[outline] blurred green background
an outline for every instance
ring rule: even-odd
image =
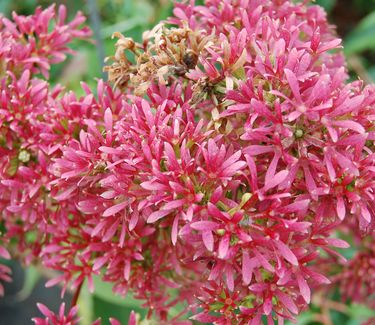
[[[84,41],[77,41],[72,45],[77,54],[68,58],[64,63],[54,66],[51,74],[53,83],[61,83],[79,94],[83,94],[80,85],[80,81],[84,81],[95,88],[96,78],[106,76],[102,73],[103,63],[103,58],[113,54],[115,40],[111,39],[112,32],[118,31],[138,41],[141,40],[143,31],[149,29],[159,21],[164,19],[172,14],[172,1],[168,0],[65,0],[61,1],[41,0],[0,0],[0,12],[6,16],[11,16],[11,12],[15,11],[20,14],[31,14],[38,5],[45,7],[54,3],[67,5],[71,18],[79,10],[89,17],[88,23],[94,31],[94,37],[96,44]],[[328,11],[330,23],[337,25],[337,32],[344,41],[344,47],[350,73],[353,80],[359,77],[369,83],[375,81],[375,0],[315,0]],[[82,325],[90,324],[90,320],[102,317],[104,324],[108,324],[108,317],[115,317],[125,323],[132,308],[144,316],[146,312],[141,308],[139,303],[130,297],[123,299],[113,296],[109,285],[96,281],[97,290],[94,296],[89,295],[85,289],[80,299],[80,312],[83,317]],[[334,308],[329,310],[324,306],[326,297],[317,298],[309,311],[302,314],[299,318],[298,325],[359,325],[369,317],[375,317],[375,312],[363,306],[357,305],[349,305],[340,311]],[[36,295],[35,287],[42,282],[38,269],[29,268],[22,278],[21,292],[26,298],[22,301],[27,303],[28,296]],[[33,317],[40,315],[33,298],[30,313]],[[321,321],[319,317],[324,311],[330,319]],[[329,300],[339,302],[339,296],[336,292]],[[0,312],[0,324],[5,321],[3,312]],[[24,324],[29,324],[30,315],[26,316]],[[17,324],[8,319],[6,323]],[[39,301],[44,299],[38,297]]]

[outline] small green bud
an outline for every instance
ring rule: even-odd
[[[225,233],[225,229],[217,229],[216,232],[219,236],[223,236]]]
[[[296,129],[294,134],[296,138],[302,138],[304,134],[304,131],[301,129]]]
[[[18,160],[24,163],[27,163],[30,159],[30,153],[26,150],[21,150],[18,156]]]

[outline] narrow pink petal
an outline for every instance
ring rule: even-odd
[[[178,229],[179,216],[177,215],[174,219],[172,227],[171,237],[173,245],[175,246],[177,241]]]
[[[219,226],[219,224],[215,222],[209,221],[198,221],[190,224],[190,227],[195,230],[202,231],[211,231],[216,230]]]
[[[164,145],[164,148],[168,163],[170,167],[174,169],[178,169],[180,167],[176,158],[176,154],[173,148],[170,144],[166,142]]]
[[[242,169],[246,166],[246,162],[242,161],[237,161],[237,162],[228,167],[221,172],[223,176],[229,177],[232,176]]]
[[[225,267],[226,283],[227,285],[229,290],[232,291],[234,290],[234,276],[233,272],[234,270],[232,266],[227,265],[226,269]]]
[[[296,75],[290,70],[286,68],[285,67],[284,72],[285,74],[288,82],[295,98],[296,98],[299,103],[303,102],[302,101],[300,93],[298,81]]]
[[[305,181],[307,188],[310,193],[314,192],[314,191],[317,187],[313,177],[310,170],[309,166],[303,166]]]
[[[216,206],[209,202],[208,205],[208,211],[210,215],[211,216],[217,219],[221,220],[226,217],[223,212],[220,211]]]
[[[350,246],[347,242],[341,239],[337,238],[326,238],[325,240],[328,244],[328,245],[339,248],[349,248]]]
[[[109,317],[110,324],[113,325],[121,325],[121,323],[116,319],[111,317],[110,319]],[[129,321],[128,325],[136,325],[136,322],[130,322],[132,321],[132,317]],[[135,314],[133,310],[131,316],[131,318],[133,314],[135,317]]]
[[[225,160],[221,167],[223,169],[225,169],[229,167],[233,164],[238,161],[242,154],[241,150],[240,150],[236,152],[231,156]]]
[[[141,182],[140,186],[145,189],[153,191],[166,190],[168,190],[168,186],[167,186],[163,184],[158,183],[158,182],[147,181],[142,183]]]
[[[185,199],[181,199],[177,200],[171,201],[165,204],[162,208],[162,210],[170,210],[178,208],[184,205],[185,201]]]
[[[254,250],[254,253],[259,263],[267,270],[273,273],[275,270],[274,268],[267,260],[262,254],[260,254],[258,250]]]
[[[37,306],[39,310],[40,310],[43,315],[51,319],[54,315],[54,313],[50,310],[43,304],[39,303],[37,303]]]
[[[263,310],[265,315],[270,315],[270,314],[272,310],[272,300],[270,298],[266,298],[266,299],[263,304]]]
[[[293,265],[298,266],[298,260],[294,253],[292,251],[286,244],[279,240],[275,240],[274,242],[276,245],[281,255],[288,261]]]
[[[274,178],[279,160],[280,160],[281,154],[277,152],[276,152],[271,162],[268,167],[265,178],[265,182],[266,184],[268,183]]]
[[[119,218],[115,218],[117,219],[105,232],[102,238],[102,241],[105,242],[111,240],[117,231],[118,230],[121,219]]]
[[[289,173],[289,171],[285,170],[278,172],[273,178],[266,183],[263,189],[263,191],[267,191],[277,186],[285,180]]]
[[[259,155],[265,153],[273,152],[273,150],[274,150],[272,146],[253,145],[252,145],[250,145],[243,150],[243,152],[251,156]]]
[[[227,254],[229,247],[230,235],[226,233],[220,241],[218,251],[218,256],[220,259],[224,259]]]
[[[276,296],[285,307],[293,313],[296,314],[298,314],[298,309],[296,305],[291,297],[280,290],[276,290],[275,293]]]
[[[202,239],[204,244],[208,251],[212,252],[214,248],[214,239],[213,235],[211,231],[206,231],[202,232]]]
[[[355,121],[346,120],[344,121],[338,121],[332,122],[332,125],[338,126],[338,127],[350,129],[357,132],[361,134],[363,134],[366,132],[363,126]]]
[[[106,209],[103,213],[103,217],[106,217],[114,215],[119,212],[123,210],[128,204],[128,203],[129,202],[125,201],[110,207]]]
[[[137,325],[136,322],[137,324],[136,316],[135,312],[132,310],[129,318],[128,325]],[[111,325],[120,325],[120,323],[118,324],[112,324],[111,322]]]
[[[361,215],[365,220],[366,221],[369,223],[371,222],[371,216],[369,211],[366,205],[362,204],[361,205]]]
[[[133,212],[131,215],[131,217],[129,223],[129,231],[131,231],[135,228],[137,224],[139,219],[139,215],[138,212]]]
[[[130,261],[128,258],[125,262],[123,273],[124,277],[125,280],[128,281],[130,277],[131,265]]]
[[[211,196],[210,201],[211,203],[215,204],[221,199],[223,194],[223,190],[221,186],[217,187]]]
[[[253,266],[250,259],[248,252],[246,250],[242,252],[242,275],[243,281],[245,285],[249,285],[251,281],[252,275]]]
[[[325,43],[318,48],[317,53],[318,54],[319,54],[326,51],[331,50],[335,48],[338,48],[342,41],[342,40],[337,38],[331,41]]]
[[[150,215],[147,219],[147,223],[153,223],[164,217],[170,213],[172,211],[170,210],[159,210],[150,214]]]
[[[336,208],[337,214],[340,220],[343,220],[345,218],[346,212],[345,203],[343,197],[339,196],[341,197],[337,197],[337,201]]]
[[[332,282],[329,279],[321,274],[315,272],[309,269],[305,269],[307,270],[305,271],[314,282],[317,282],[317,284],[329,284]]]
[[[330,135],[333,142],[337,142],[338,138],[338,135],[336,130],[330,126],[327,126],[327,128],[329,135]]]
[[[326,152],[324,156],[324,161],[330,178],[331,182],[334,182],[336,178],[336,173],[332,163],[332,158],[330,152]]]
[[[305,200],[300,200],[290,204],[280,209],[280,212],[289,214],[290,213],[306,210],[308,208],[310,201],[311,200],[307,199]]]
[[[94,270],[92,271],[97,271],[102,268],[102,266],[106,264],[109,258],[108,256],[104,256],[97,258],[94,263],[92,269]]]
[[[10,259],[11,257],[9,253],[4,247],[0,246],[0,257],[6,259]]]
[[[107,131],[111,130],[113,126],[113,118],[112,113],[110,108],[108,107],[105,111],[104,117],[105,127]]]
[[[296,276],[299,289],[302,296],[308,305],[310,303],[311,297],[311,292],[306,280],[302,277],[300,273],[297,273]]]
[[[54,198],[58,201],[62,201],[70,197],[70,196],[77,188],[77,186],[75,185],[72,186],[66,189],[62,192],[56,196]]]

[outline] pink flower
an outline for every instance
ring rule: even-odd
[[[33,322],[37,325],[66,325],[70,324],[71,325],[78,324],[79,320],[77,317],[78,307],[76,306],[69,310],[68,315],[65,315],[65,303],[61,304],[58,314],[53,313],[52,311],[48,309],[45,305],[38,303],[37,305],[39,310],[46,318],[32,318]]]
[[[177,3],[169,25],[161,24],[145,35],[143,45],[119,36],[114,63],[108,70],[121,91],[100,80],[94,91],[82,83],[83,96],[48,86],[49,65],[62,61],[70,51],[67,45],[74,37],[88,37],[88,29],[79,27],[85,20],[79,13],[71,23],[65,23],[65,8],[40,10],[28,17],[13,15],[13,22],[5,18],[0,19],[0,57],[6,72],[0,81],[0,193],[1,222],[5,228],[3,243],[12,247],[26,263],[36,262],[59,274],[46,285],[63,284],[62,294],[69,285],[78,292],[86,279],[90,290],[94,292],[93,275],[111,284],[114,293],[124,297],[129,291],[149,309],[147,318],[154,318],[161,324],[190,324],[185,315],[191,312],[193,321],[260,325],[264,318],[269,324],[295,318],[310,302],[314,290],[329,283],[330,268],[337,264],[345,271],[333,281],[347,287],[346,296],[362,302],[369,291],[362,288],[356,293],[351,288],[362,280],[371,288],[373,279],[364,277],[363,272],[371,271],[371,253],[359,252],[348,268],[340,265],[346,261],[335,248],[345,249],[350,245],[338,237],[344,232],[352,239],[351,246],[373,241],[372,234],[375,226],[374,183],[375,176],[374,153],[375,88],[358,81],[345,85],[347,77],[340,44],[320,7],[289,1],[234,1],[208,0],[202,7],[191,2]],[[39,304],[44,318],[34,318],[36,324],[78,324],[76,306],[65,315],[64,303],[57,315]],[[0,267],[0,279],[9,280],[9,269]],[[126,58],[130,50],[137,60]],[[138,321],[132,312],[130,325]],[[0,255],[7,257],[7,251],[0,248]]]

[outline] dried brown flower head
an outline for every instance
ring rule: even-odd
[[[212,35],[209,36],[193,31],[187,27],[179,28],[169,28],[164,24],[159,24],[150,31],[143,33],[143,46],[117,32],[112,35],[117,38],[115,55],[106,59],[113,60],[112,65],[104,67],[110,81],[114,82],[115,86],[123,90],[127,87],[133,88],[135,95],[143,95],[153,81],[162,84],[168,84],[174,79],[180,77],[189,78],[185,75],[198,64],[200,54],[205,48],[211,44]],[[136,62],[131,62],[126,55],[127,52],[132,52],[135,56]]]

